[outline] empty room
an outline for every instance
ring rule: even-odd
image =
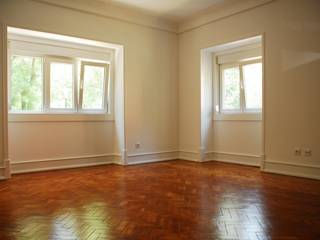
[[[210,240],[320,240],[320,0],[0,0],[0,240]]]

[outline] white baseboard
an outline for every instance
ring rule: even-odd
[[[2,180],[6,179],[5,174],[5,167],[2,167],[1,165],[0,170],[0,180]]]
[[[178,151],[164,151],[162,152],[156,152],[146,153],[134,154],[128,155],[127,160],[127,165],[141,164],[146,163],[159,162],[163,161],[174,160],[178,159],[179,153]]]
[[[270,160],[266,160],[264,163],[264,167],[263,167],[262,171],[266,172],[293,176],[300,177],[315,179],[320,180],[320,166],[312,165],[307,165],[296,163],[283,162]]]
[[[253,166],[260,167],[263,159],[263,155],[258,155],[244,154],[236,153],[216,152],[207,152],[205,157],[205,161],[217,161],[222,162],[239,164]]]
[[[4,166],[0,166],[0,180],[2,180],[7,179],[11,177],[10,165],[10,161],[9,159],[5,159],[3,165]]]
[[[96,166],[101,165],[110,164],[114,163],[116,154],[103,154],[101,155],[91,155],[74,157],[47,159],[35,160],[16,162],[11,162],[11,173],[14,174],[31,172],[35,172],[53,170],[62,169],[75,168],[91,166]]]
[[[4,177],[7,179],[11,177],[11,168],[10,159],[5,159],[4,162],[4,169],[5,167],[4,173]]]
[[[179,153],[179,159],[184,160],[199,162],[201,161],[200,154],[199,152],[193,151],[180,150]]]
[[[121,154],[116,154],[112,157],[114,157],[113,163],[119,165],[124,165],[122,162],[122,158]]]
[[[0,167],[0,180],[9,178],[11,173],[13,174],[53,170],[62,169],[95,166],[115,163],[117,164],[121,164],[121,155],[117,154],[103,154],[101,155],[95,155],[72,157],[64,158],[46,159],[16,162],[10,162],[9,158],[4,161],[4,165]],[[283,162],[270,160],[266,160],[263,165],[262,171],[272,173],[315,179],[320,180],[320,166],[314,165],[308,165],[299,163]],[[166,161],[179,159],[200,162],[200,153],[189,151],[165,151],[163,152],[158,152],[135,154],[129,155],[127,158],[127,165]],[[228,153],[222,152],[206,152],[204,161],[216,161],[239,164],[254,166],[260,166],[264,156],[243,154]]]

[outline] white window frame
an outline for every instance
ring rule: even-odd
[[[243,110],[244,113],[252,113],[261,114],[262,112],[262,105],[261,108],[255,108],[249,109],[246,107],[245,90],[244,79],[243,70],[243,66],[253,64],[260,63],[262,67],[263,63],[262,59],[254,59],[256,60],[241,61],[240,70],[241,76],[241,80],[243,96],[242,98],[243,104],[244,109]],[[263,71],[262,68],[261,71]]]
[[[94,62],[86,61],[81,61],[80,80],[79,85],[80,83],[79,90],[79,112],[88,113],[107,113],[109,108],[109,100],[108,96],[109,90],[110,72],[110,68],[109,64],[105,63]],[[103,98],[103,108],[101,109],[84,109],[83,106],[83,101],[84,81],[84,74],[85,66],[89,66],[102,67],[104,68],[104,76],[103,93],[104,91]]]
[[[238,65],[240,64],[232,63],[227,63],[229,64],[224,64],[219,66],[219,103],[219,108],[222,113],[238,113],[242,112],[242,95],[241,97],[242,92],[241,73],[241,67]],[[235,68],[233,67],[238,67],[239,69],[239,75],[240,79],[239,80],[240,98],[240,102],[239,109],[224,109],[223,106],[223,79],[223,70],[230,68]]]
[[[219,90],[220,104],[221,113],[227,114],[238,113],[244,113],[242,114],[249,113],[261,113],[262,109],[263,108],[255,109],[249,109],[246,107],[245,90],[244,81],[243,70],[243,66],[257,63],[261,63],[262,65],[262,60],[251,60],[249,61],[241,61],[233,63],[221,64],[219,67],[219,77],[220,75],[219,82],[220,87]],[[239,74],[240,80],[239,78],[240,90],[240,108],[235,110],[229,109],[223,109],[223,98],[222,94],[223,90],[223,70],[226,69],[231,68],[234,67],[238,67],[239,69]]]
[[[112,62],[100,61],[102,60],[82,61],[81,59],[67,58],[58,56],[49,56],[26,50],[15,50],[9,49],[8,56],[8,103],[10,107],[10,97],[11,91],[10,87],[11,77],[11,56],[39,57],[42,58],[42,70],[43,74],[42,79],[43,81],[42,86],[42,107],[41,111],[9,111],[8,116],[9,122],[52,122],[87,121],[114,121],[113,116],[111,103],[112,93],[110,90],[111,80],[113,76],[112,71]],[[78,70],[81,66],[81,62],[84,62],[100,66],[102,65],[106,67],[106,73],[104,101],[105,105],[103,110],[95,111],[80,109],[79,100],[78,96],[80,91],[78,84],[80,82]],[[50,108],[50,68],[49,66],[50,62],[65,62],[74,64],[74,109],[58,109]]]
[[[212,55],[213,59],[212,61],[213,65],[213,73],[214,95],[215,95],[214,99],[213,120],[229,121],[262,121],[262,109],[246,109],[245,104],[245,100],[244,85],[242,67],[248,64],[261,63],[263,66],[263,60],[259,48],[257,48],[257,45],[249,45],[247,46],[222,52]],[[240,110],[230,110],[222,109],[222,73],[221,69],[227,68],[234,66],[239,66],[240,74]]]
[[[77,60],[68,58],[60,57],[53,57],[49,56],[44,58],[45,71],[44,74],[44,85],[45,93],[44,91],[45,100],[44,104],[45,108],[44,112],[61,113],[72,113],[76,114],[77,113],[78,105],[78,97],[77,70],[77,66],[76,61]],[[50,85],[51,87],[51,76],[50,72],[51,68],[51,63],[62,63],[71,64],[73,67],[73,89],[72,87],[73,95],[73,107],[71,108],[51,108],[50,104],[51,98]]]
[[[45,102],[44,81],[45,68],[44,67],[44,60],[45,62],[44,56],[36,53],[24,50],[13,50],[15,51],[10,50],[8,53],[8,101],[9,114],[42,114],[45,108],[44,106]],[[30,57],[41,58],[42,60],[42,106],[40,111],[21,111],[17,110],[13,111],[9,108],[11,108],[11,101],[10,103],[11,97],[11,60],[12,56]]]
[[[15,28],[10,28],[7,37],[7,45],[8,49],[7,59],[8,95],[11,94],[10,89],[10,71],[11,55],[17,53],[16,55],[42,57],[43,61],[43,102],[42,111],[8,111],[8,118],[9,122],[47,122],[92,121],[114,121],[115,114],[114,109],[115,100],[114,92],[117,88],[115,83],[115,79],[123,79],[123,56],[118,55],[119,52],[123,53],[123,46],[110,43],[102,42],[56,34],[41,32]],[[77,97],[75,98],[76,112],[66,111],[49,111],[46,104],[45,93],[47,85],[45,82],[47,73],[45,73],[45,57],[71,58],[76,62],[76,84],[80,84],[80,73],[81,61],[87,61],[108,64],[108,69],[107,82],[105,96],[106,105],[104,111],[80,111],[78,102],[79,100],[79,86],[76,90]],[[7,100],[10,105],[10,95]]]

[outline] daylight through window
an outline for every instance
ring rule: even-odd
[[[248,59],[242,58],[237,53],[237,58],[234,58],[235,54],[234,55],[220,57],[220,62],[219,66],[220,70],[220,111],[223,113],[239,113],[261,112],[262,106],[262,66],[261,57],[257,56],[257,57]],[[224,61],[227,59],[231,61]]]
[[[12,43],[19,49],[12,48],[9,52],[9,113],[71,113],[91,113],[102,114],[108,112],[108,93],[110,73],[110,62],[99,59],[89,59],[87,55],[94,56],[95,52],[89,52],[81,58],[82,51],[75,50],[66,56],[52,56],[51,52],[57,52],[61,49],[47,46],[32,44],[26,49],[21,50],[21,46],[26,47],[18,41]],[[29,51],[33,46],[37,47],[41,50]],[[63,48],[61,52],[66,51]],[[76,55],[74,57],[69,55]]]
[[[9,91],[10,111],[21,112],[28,112],[26,111],[38,112],[42,111],[43,105],[43,58],[39,57],[27,56],[12,55],[10,59],[11,63],[11,73],[10,78]]]

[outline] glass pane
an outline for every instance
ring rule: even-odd
[[[42,58],[38,57],[22,56],[11,56],[11,64],[10,89],[10,102],[9,107],[10,111],[41,111],[43,104],[43,79]]]
[[[50,108],[63,109],[69,109],[73,108],[74,104],[73,93],[74,95],[73,88],[73,64],[65,63],[54,62],[50,64]]]
[[[105,68],[103,67],[86,65],[84,68],[83,90],[83,97],[82,108],[85,109],[89,110],[90,109],[94,109],[99,110],[104,109],[104,95],[105,73]]]
[[[261,63],[257,63],[253,64],[243,65],[243,77],[244,83],[245,97],[246,109],[261,109],[262,107],[262,64]]]
[[[227,68],[223,70],[222,75],[222,109],[225,110],[240,110],[240,74],[239,67],[230,67],[232,68]]]

